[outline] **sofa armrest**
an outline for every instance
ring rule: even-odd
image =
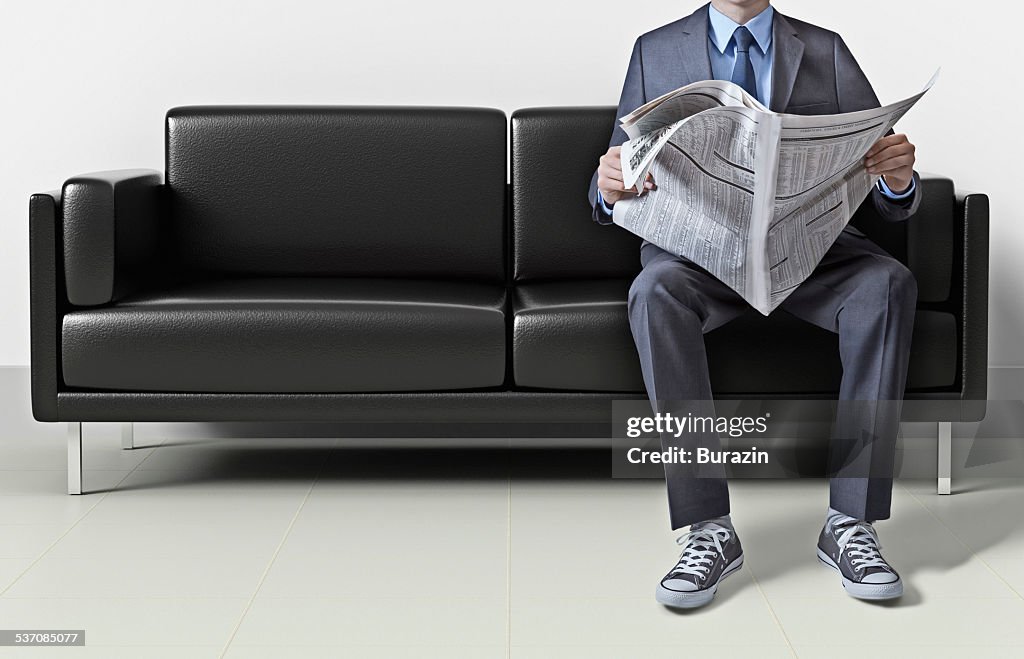
[[[35,194],[30,197],[29,212],[31,375],[31,394],[33,417],[39,421],[57,421],[57,392],[59,377],[59,345],[58,322],[67,304],[64,294],[60,221],[61,195],[60,191]]]
[[[964,421],[980,420],[984,417],[987,392],[988,362],[988,305],[989,283],[989,198],[983,194],[958,192],[956,196],[956,239],[957,269],[954,274],[954,282],[961,294],[960,307],[962,327],[961,348],[962,399]]]
[[[149,170],[117,170],[76,176],[65,182],[62,191],[63,213],[63,262],[68,300],[72,305],[89,306],[109,303],[138,288],[154,268],[162,225],[163,176],[160,172]]]

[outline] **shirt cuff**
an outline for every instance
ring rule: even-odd
[[[912,178],[911,185],[904,193],[898,194],[894,193],[887,185],[882,177],[880,177],[877,184],[879,189],[883,195],[892,200],[903,200],[908,198],[913,195],[916,189],[916,179]]]
[[[606,204],[602,196],[600,191],[597,191],[597,202],[603,212],[609,216],[613,215],[613,209]]]

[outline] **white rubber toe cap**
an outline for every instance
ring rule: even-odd
[[[698,590],[698,586],[691,581],[680,579],[663,580],[662,585],[667,589],[678,592],[694,592]]]
[[[862,583],[871,584],[886,584],[893,583],[899,580],[898,576],[892,573],[886,572],[879,572],[865,576],[861,581]]]

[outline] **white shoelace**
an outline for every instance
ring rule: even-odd
[[[716,556],[724,554],[722,543],[727,542],[733,533],[730,529],[714,523],[709,523],[696,530],[692,530],[676,539],[676,543],[684,547],[683,551],[677,564],[669,574],[687,574],[697,576],[703,580],[713,565]]]
[[[890,570],[889,566],[880,554],[881,547],[876,532],[871,524],[866,522],[856,521],[848,526],[836,541],[841,553],[848,549],[853,567],[861,570],[870,567],[878,567]]]

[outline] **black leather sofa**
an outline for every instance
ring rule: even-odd
[[[100,421],[242,421],[333,422],[341,435],[610,436],[612,400],[645,398],[625,311],[628,286],[639,269],[639,240],[620,228],[593,224],[585,192],[598,157],[605,150],[614,120],[614,108],[542,108],[517,111],[511,118],[511,183],[507,183],[508,121],[500,110],[460,108],[352,107],[208,107],[179,107],[166,114],[166,171],[128,170],[78,176],[30,200],[32,402],[36,420],[69,422],[69,492],[81,490],[81,422]],[[937,404],[907,407],[904,420],[944,423],[948,450],[948,422],[982,419],[986,394],[988,205],[984,194],[957,195],[950,179],[925,176],[921,212],[904,224],[885,223],[865,204],[853,222],[915,272],[920,292],[906,399]],[[724,397],[827,397],[836,393],[841,372],[835,335],[778,312],[767,319],[753,312],[706,336],[716,395]]]

